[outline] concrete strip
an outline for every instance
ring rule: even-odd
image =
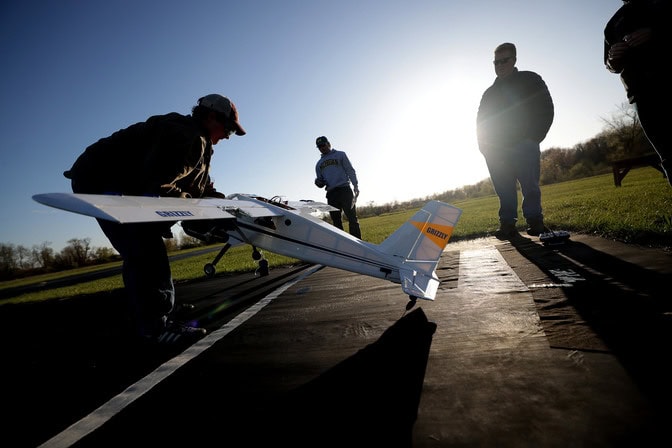
[[[417,421],[414,427],[413,446],[481,446],[520,447],[606,446],[641,427],[648,412],[647,406],[620,365],[612,356],[551,349],[548,345],[530,292],[494,247],[466,249],[460,253],[458,288],[437,298],[436,306],[426,313],[437,325],[430,354]]]

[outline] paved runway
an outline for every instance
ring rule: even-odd
[[[653,446],[655,440],[670,440],[666,430],[672,416],[669,357],[672,338],[672,303],[666,290],[672,275],[672,253],[578,235],[567,245],[550,248],[524,237],[508,243],[491,238],[449,244],[438,268],[441,285],[435,301],[419,301],[411,308],[399,285],[321,266],[303,266],[273,270],[269,278],[221,277],[178,287],[178,300],[196,305],[184,318],[199,320],[211,333],[181,354],[146,356],[116,345],[115,330],[106,330],[119,316],[118,297],[97,297],[31,307],[0,307],[1,336],[8,356],[1,388],[5,413],[2,446],[88,447],[151,446],[265,446],[288,443],[293,446],[520,447],[571,447]]]

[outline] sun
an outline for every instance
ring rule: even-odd
[[[416,198],[421,198],[481,181],[489,176],[484,160],[478,149],[476,137],[476,114],[484,86],[480,83],[471,82],[462,75],[441,76],[436,73],[420,73],[404,80],[403,84],[396,84],[392,90],[394,94],[381,99],[377,115],[378,119],[373,125],[378,128],[371,131],[376,138],[371,144],[371,148],[384,148],[385,157],[377,156],[368,163],[375,163],[376,182],[388,185],[388,189],[397,192],[396,199],[401,201]]]

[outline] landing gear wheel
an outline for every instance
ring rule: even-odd
[[[269,265],[268,260],[262,258],[259,262],[259,266],[257,270],[259,276],[265,276],[269,275],[270,271],[269,270]]]
[[[262,255],[260,251],[255,249],[252,253],[252,258],[256,261],[261,259],[262,257]]]
[[[204,272],[207,277],[212,277],[215,275],[216,269],[215,265],[211,263],[208,263],[204,265]]]
[[[409,303],[407,303],[406,307],[406,311],[408,311],[414,307],[417,301],[417,297],[413,296],[409,296]]]

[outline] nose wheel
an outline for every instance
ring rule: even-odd
[[[223,256],[231,246],[231,243],[226,243],[219,252],[212,262],[204,265],[204,272],[207,277],[213,277],[216,272],[216,265]]]
[[[258,261],[258,267],[256,271],[254,275],[265,276],[269,275],[269,265],[268,260],[264,259],[262,253],[255,247],[253,247],[253,251],[252,256],[254,260]]]

